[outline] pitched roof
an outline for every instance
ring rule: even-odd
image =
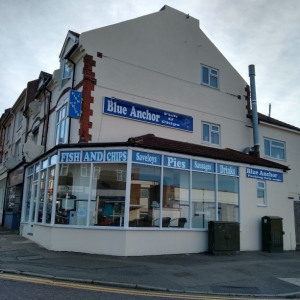
[[[157,137],[153,134],[149,134],[141,136],[134,137],[127,140],[133,146],[156,150],[166,151],[170,152],[190,155],[195,156],[204,157],[212,159],[216,159],[247,164],[252,165],[260,166],[285,170],[285,171],[290,169],[287,166],[264,159],[240,152],[229,148],[223,149],[215,148],[173,140]]]
[[[270,124],[285,128],[295,130],[300,132],[300,128],[294,126],[289,124],[276,119],[268,116],[261,113],[258,113],[258,117],[259,121],[265,122]]]

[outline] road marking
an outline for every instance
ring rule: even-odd
[[[293,284],[297,286],[300,286],[300,278],[277,278],[283,281],[285,281],[289,283]]]
[[[145,291],[116,288],[105,287],[96,285],[91,285],[69,282],[65,282],[48,279],[39,278],[35,277],[28,277],[20,275],[12,275],[2,273],[4,274],[0,274],[0,279],[3,279],[19,281],[37,284],[40,284],[56,286],[68,288],[73,288],[85,290],[113,293],[131,295],[135,295],[153,297],[157,297],[177,299],[188,299],[193,300],[193,299],[197,300],[201,299],[210,300],[241,300],[241,298],[235,297],[228,297],[214,296],[206,295],[206,296],[182,294],[167,293],[161,292]],[[248,300],[252,299],[247,297]],[[261,298],[260,298],[260,300],[265,300]]]

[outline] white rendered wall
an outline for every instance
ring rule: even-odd
[[[92,55],[97,64],[93,69],[96,75],[97,84],[93,93],[94,102],[91,106],[93,110],[93,115],[90,119],[94,125],[90,132],[93,142],[125,141],[130,137],[151,133],[161,137],[196,143],[201,143],[201,121],[211,122],[221,126],[221,148],[229,147],[239,150],[252,145],[252,131],[247,126],[252,123],[246,116],[246,103],[244,99],[246,83],[230,64],[199,28],[198,20],[172,9],[168,8],[163,11],[132,20],[87,32],[81,34],[80,41],[87,54]],[[101,114],[104,96],[117,98],[177,113],[193,116],[194,120],[194,133],[182,131]],[[201,63],[219,69],[219,89],[214,89],[200,84]],[[103,52],[103,58],[97,58],[97,52]],[[241,95],[240,101],[236,95]]]

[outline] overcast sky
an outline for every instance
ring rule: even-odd
[[[1,61],[0,68],[0,116],[6,108],[12,106],[28,82],[37,78],[41,70],[52,74],[59,65],[58,57],[68,30],[72,30],[79,33],[127,20],[158,11],[166,4],[200,20],[200,27],[205,33],[243,77],[249,83],[248,64],[256,64],[256,82],[258,106],[258,111],[265,114],[269,113],[269,102],[272,106],[271,116],[300,128],[300,85],[297,78],[300,82],[300,0],[190,0],[186,1],[172,0],[85,0],[0,0],[0,39],[1,43],[0,52]]]

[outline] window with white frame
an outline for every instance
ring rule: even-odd
[[[19,157],[20,151],[20,140],[18,140],[15,144],[14,158],[15,156],[16,158]]]
[[[257,205],[260,206],[266,206],[266,189],[265,182],[261,181],[258,181],[257,184]]]
[[[10,138],[10,131],[11,125],[9,125],[6,129],[6,143],[8,143]]]
[[[18,130],[22,125],[23,113],[23,108],[21,108],[18,113],[18,118],[17,123],[18,121],[18,128],[17,126]]]
[[[202,126],[202,142],[205,143],[215,145],[220,145],[220,126],[218,125],[213,124],[209,123],[204,123],[203,121]]]
[[[264,138],[264,155],[271,158],[283,160],[285,159],[285,143],[281,141],[271,140],[273,139]]]
[[[64,60],[63,63],[63,72],[62,77],[63,81],[65,79],[69,79],[71,76],[71,70],[67,63],[67,60]]]
[[[210,67],[201,65],[202,80],[202,84],[207,85],[214,88],[218,88],[219,86],[219,71]]]
[[[63,144],[67,143],[68,133],[68,124],[67,109],[67,105],[65,104],[64,106],[57,111],[56,126],[56,140],[55,144]]]

